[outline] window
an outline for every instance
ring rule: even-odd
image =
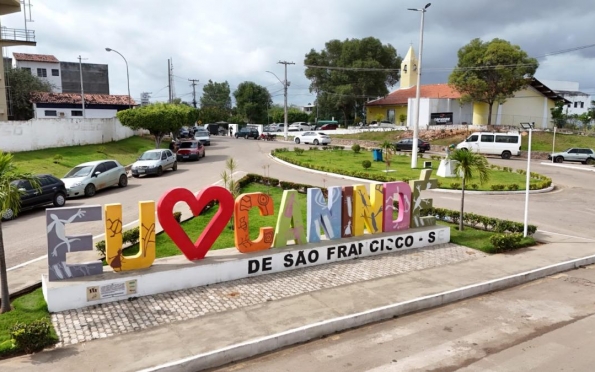
[[[496,143],[518,143],[519,136],[510,136],[500,135],[496,135],[495,140]]]
[[[395,122],[395,110],[393,109],[388,109],[387,112],[387,118],[388,122],[393,123]]]
[[[19,183],[19,188],[22,188],[26,190],[33,190],[33,188],[29,181],[25,180],[24,180]]]
[[[48,177],[44,177],[39,177],[39,182],[40,186],[49,186],[56,182],[53,181],[53,180]]]
[[[589,149],[581,149],[580,148],[579,153],[583,154],[592,155],[592,151]]]
[[[51,72],[52,72],[52,76],[56,76],[54,77],[60,76],[60,73],[58,69],[52,69]]]
[[[161,156],[161,160],[166,160],[167,158],[167,156],[165,152],[163,152]]]
[[[481,142],[484,143],[489,143],[494,142],[494,135],[481,135]]]
[[[71,112],[71,116],[76,117],[82,117],[83,115],[82,110],[72,110]]]
[[[580,108],[584,108],[584,102],[580,102]]]
[[[31,73],[31,68],[22,68],[22,70],[27,71],[25,72]]]
[[[94,170],[94,174],[98,172],[101,173],[105,172],[106,170],[106,168],[105,163],[100,163],[102,164],[97,165],[95,169]]]
[[[37,68],[37,76],[40,77],[47,77],[47,69],[39,68]]]
[[[578,154],[578,149],[572,149],[567,152],[570,154]]]
[[[168,157],[172,157],[173,155],[173,153],[169,150],[166,151]]]
[[[109,161],[105,163],[104,163],[106,170],[106,171],[117,168],[117,164],[113,161]]]
[[[578,106],[578,102],[574,102],[574,108],[577,108]]]
[[[473,135],[469,137],[468,138],[466,142],[477,142],[479,137],[478,135]]]
[[[57,111],[55,110],[45,110],[44,113],[45,116],[48,117],[56,117],[57,115]]]

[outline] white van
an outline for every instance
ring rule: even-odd
[[[467,149],[467,150],[483,154],[492,155],[498,155],[502,157],[502,159],[510,159],[512,155],[516,156],[520,156],[521,148],[521,135],[517,132],[500,133],[488,132],[478,132],[470,135],[465,141],[458,144],[456,149]]]

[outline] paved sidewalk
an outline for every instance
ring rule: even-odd
[[[26,356],[0,361],[0,371],[28,371],[43,365],[43,371],[83,370],[88,371],[136,371],[204,353],[212,353],[217,350],[241,343],[249,343],[265,337],[322,322],[405,301],[411,301],[411,310],[415,309],[415,299],[521,273],[570,260],[595,255],[595,245],[590,242],[565,242],[540,245],[510,254],[496,255],[378,278],[338,286],[311,291],[274,300],[259,303],[240,308],[217,312],[111,337],[58,348],[30,356]],[[183,370],[170,365],[170,370]],[[262,279],[273,279],[270,274]],[[255,344],[255,352],[261,349]],[[307,278],[300,278],[303,282],[307,282]],[[379,257],[389,258],[390,254]]]

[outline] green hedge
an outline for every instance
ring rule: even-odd
[[[472,213],[463,213],[463,221],[464,225],[476,228],[480,228],[487,231],[491,231],[499,233],[524,233],[524,224],[517,222],[490,217],[483,216]],[[432,208],[424,212],[427,215],[434,215],[437,219],[450,222],[457,224],[460,222],[460,211],[441,208]],[[528,235],[532,235],[537,231],[537,226],[533,225],[528,225]]]

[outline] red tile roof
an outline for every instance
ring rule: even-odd
[[[13,53],[14,60],[21,61],[46,62],[53,63],[59,63],[59,61],[55,56],[51,55],[36,54],[18,53]]]
[[[38,92],[32,92],[30,100],[33,103],[47,103],[58,104],[62,103],[67,104],[81,104],[81,95],[76,93],[60,93]],[[93,94],[85,94],[85,104],[108,105],[116,105],[127,106],[130,104],[134,106],[136,103],[133,98],[129,100],[129,95],[115,95]]]
[[[366,106],[406,105],[409,98],[416,98],[416,86],[404,89],[399,89],[382,98],[366,103]],[[422,85],[420,91],[420,98],[446,98],[457,99],[461,98],[461,94],[452,88],[447,84],[435,84],[431,85]]]

